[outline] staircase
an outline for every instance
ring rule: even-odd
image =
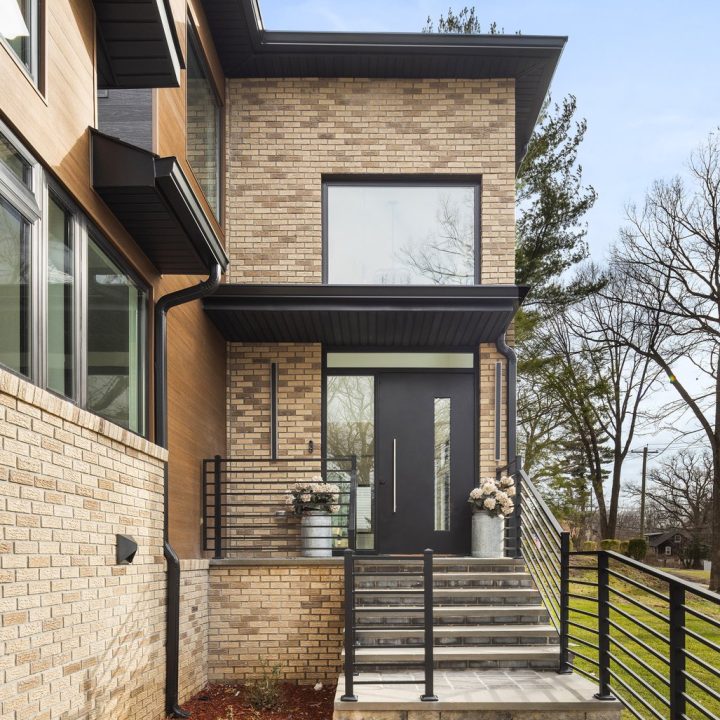
[[[434,667],[438,670],[557,670],[559,658],[558,636],[524,563],[515,559],[435,558],[433,564],[434,586]],[[356,630],[356,661],[362,673],[421,666],[423,661],[423,594],[422,561],[409,558],[395,561],[373,562],[372,558],[357,558],[355,582]]]

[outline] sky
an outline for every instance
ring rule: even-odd
[[[552,83],[551,96],[558,100],[571,93],[577,97],[578,115],[587,119],[588,129],[579,156],[585,179],[598,193],[597,203],[588,215],[588,240],[593,258],[601,263],[624,221],[626,205],[641,202],[652,181],[684,173],[690,152],[720,125],[720,40],[720,2],[716,0],[594,0],[493,0],[474,3],[483,27],[494,21],[507,32],[569,36]],[[259,0],[265,28],[275,30],[382,31],[420,31],[429,15],[434,21],[451,6],[456,10],[474,4],[471,0]],[[639,439],[638,446],[647,440],[653,448],[662,448],[669,436]],[[627,464],[628,475],[637,474],[640,458]]]

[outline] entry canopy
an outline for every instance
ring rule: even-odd
[[[164,158],[93,129],[91,139],[93,187],[122,223],[161,273],[172,274],[202,274],[218,262],[224,270],[228,264],[228,259],[220,241],[175,157]]]
[[[524,286],[506,285],[456,286],[420,286],[254,285],[225,284],[204,300],[204,309],[228,342],[281,342],[320,343],[338,348],[472,349],[480,343],[493,342],[506,331],[529,289]]]

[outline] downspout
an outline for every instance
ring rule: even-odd
[[[517,398],[516,394],[517,378],[517,356],[513,348],[508,345],[506,341],[506,333],[504,333],[496,339],[496,347],[499,353],[503,355],[507,361],[507,400],[508,404],[507,417],[507,458],[508,466],[512,466],[516,462],[517,444]]]
[[[154,345],[155,443],[167,449],[168,443],[167,400],[167,312],[174,307],[201,298],[214,292],[219,285],[222,269],[218,262],[211,266],[208,279],[196,285],[167,294],[159,298],[155,306]],[[169,541],[169,487],[168,464],[166,460],[164,467],[164,517],[163,532],[164,554],[167,564],[166,609],[166,663],[165,696],[166,713],[175,717],[184,718],[190,717],[189,713],[181,709],[178,702],[179,678],[180,561]]]

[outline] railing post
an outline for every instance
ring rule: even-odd
[[[433,615],[433,552],[431,548],[424,551],[423,564],[424,596],[424,662],[425,690],[420,701],[427,702],[437,701],[438,697],[434,693],[434,638]]]
[[[214,460],[214,556],[215,559],[222,559],[222,494],[222,485],[222,466],[221,468],[222,459],[220,455],[215,455]]]
[[[354,627],[355,622],[354,569],[354,550],[348,547],[344,552],[344,613],[345,617],[344,638],[344,668],[345,688],[341,700],[345,702],[357,702],[358,698],[354,693],[354,662],[355,658]]]
[[[599,689],[595,696],[599,700],[610,700],[615,698],[610,691],[610,648],[609,637],[610,633],[609,614],[609,556],[605,551],[599,551],[598,556],[598,673]]]
[[[670,645],[670,720],[681,720],[685,715],[686,711],[685,688],[685,642],[686,638],[685,627],[685,588],[680,582],[671,582],[669,587],[670,615],[669,637]]]
[[[515,481],[515,487],[516,491],[515,500],[515,550],[516,558],[522,558],[522,474],[521,470],[522,466],[522,456],[515,456],[513,464],[513,474]]]
[[[356,549],[357,515],[357,456],[353,454],[351,458],[350,488],[348,516],[348,547],[354,550]]]
[[[569,532],[563,531],[560,536],[560,616],[560,649],[559,674],[570,674],[572,670],[569,663],[569,652],[568,648],[569,638],[569,595],[570,573],[569,563],[570,557],[570,537]]]

